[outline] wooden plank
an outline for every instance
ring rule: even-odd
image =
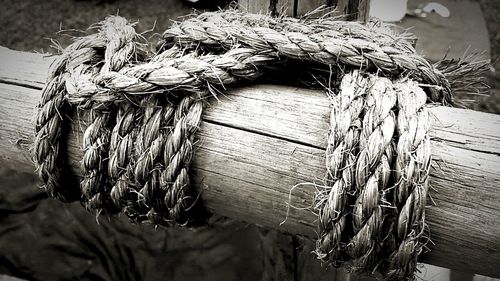
[[[24,86],[39,88],[43,87],[43,84],[47,75],[46,72],[54,58],[47,55],[36,53],[23,53],[23,55],[15,55],[20,53],[18,52],[12,51],[7,48],[0,46],[0,59],[2,63],[0,65],[0,78],[3,82],[21,85],[26,85]],[[36,65],[35,69],[31,68]],[[45,71],[39,71],[43,69]]]
[[[251,88],[243,88],[236,92],[232,93],[222,103],[212,102],[213,108],[205,114],[205,118],[218,121],[238,128],[270,135],[315,147],[324,147],[325,139],[327,136],[329,125],[321,121],[329,119],[330,113],[330,102],[325,98],[325,94],[314,90],[300,89],[297,88],[287,92],[282,92],[282,87],[269,85],[257,85]],[[283,126],[278,128],[269,126],[267,122],[274,120],[278,116],[283,122]],[[240,112],[244,112],[242,118],[235,119],[234,116]],[[302,94],[309,96],[306,104],[302,98]],[[250,108],[246,106],[247,102],[253,106]],[[301,132],[300,137],[296,132]],[[299,91],[301,95],[297,95]]]
[[[194,182],[203,189],[202,198],[205,205],[216,213],[294,234],[315,237],[316,216],[308,210],[291,208],[286,223],[280,225],[287,215],[287,204],[291,188],[297,184],[321,180],[324,170],[324,143],[328,125],[329,100],[320,92],[294,88],[268,85],[234,90],[221,98],[221,102],[208,107],[199,134],[200,141],[194,157]],[[432,264],[496,277],[500,276],[500,233],[500,173],[500,116],[461,109],[436,107],[431,109],[435,117],[432,133],[433,160],[431,174],[431,194],[436,205],[429,203],[427,219],[431,230],[431,238],[435,245],[428,245],[433,250],[423,257],[423,261]],[[2,83],[0,87],[0,161],[3,165],[26,166],[32,165],[27,149],[31,143],[33,131],[32,115],[41,90]],[[21,69],[22,76],[0,68],[0,81],[25,85],[44,82],[34,79],[45,75],[47,64],[40,58],[24,65],[31,71]],[[81,127],[76,119],[69,136],[69,148],[70,166],[77,167],[81,154]],[[315,189],[311,186],[303,186],[294,190],[291,203],[298,207],[310,206]],[[24,54],[10,51],[0,56],[21,56]],[[269,104],[276,104],[276,109],[272,110]],[[303,101],[298,109],[297,101]]]

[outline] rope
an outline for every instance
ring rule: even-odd
[[[109,17],[96,27],[96,33],[77,39],[63,51],[51,66],[38,108],[34,149],[34,160],[45,189],[53,196],[65,201],[80,200],[88,210],[97,213],[115,214],[123,211],[134,223],[148,222],[157,225],[193,225],[199,219],[192,214],[197,196],[191,184],[189,171],[205,100],[245,81],[256,81],[279,73],[286,78],[288,66],[300,63],[302,72],[320,75],[300,80],[307,84],[342,76],[338,94],[331,84],[326,88],[331,97],[332,107],[325,159],[326,173],[323,187],[318,189],[314,205],[319,217],[316,253],[319,258],[335,266],[345,266],[357,271],[378,272],[391,280],[412,279],[425,236],[425,208],[430,162],[429,115],[426,109],[427,101],[451,104],[452,85],[475,87],[470,77],[460,83],[461,75],[478,73],[486,68],[480,64],[441,62],[442,71],[417,54],[407,39],[409,35],[396,33],[379,24],[366,25],[340,21],[331,18],[313,19],[272,18],[262,15],[246,14],[230,10],[212,13],[205,13],[176,24],[165,32],[156,53],[146,53],[147,41],[136,33],[132,24],[119,17]],[[62,133],[74,110],[86,113],[90,118],[83,135],[82,179],[79,189],[63,183],[64,157],[59,153]]]
[[[377,271],[384,272],[386,280],[398,280],[411,278],[416,269],[418,255],[422,252],[425,223],[425,206],[428,186],[427,182],[431,159],[429,131],[431,122],[425,107],[427,96],[414,80],[403,80],[395,82],[368,74],[362,75],[357,71],[344,75],[341,82],[340,93],[333,99],[332,117],[326,155],[327,167],[325,186],[316,193],[316,208],[319,214],[319,235],[316,252],[319,258],[337,266],[345,266],[352,270],[372,273]]]
[[[347,217],[348,194],[354,194],[354,179],[355,157],[357,153],[357,145],[360,135],[359,129],[362,123],[360,117],[364,107],[364,96],[369,88],[370,80],[357,71],[344,75],[341,84],[341,91],[337,97],[337,101],[333,103],[330,122],[331,126],[326,151],[326,165],[327,171],[326,182],[329,189],[325,189],[325,195],[316,197],[326,200],[318,200],[319,218],[321,232],[317,244],[316,254],[323,260],[333,260],[338,267],[344,263],[342,256],[344,249],[342,238],[345,232]]]
[[[396,85],[397,93],[399,102],[398,107],[399,112],[397,126],[399,137],[397,148],[398,152],[395,163],[395,186],[392,206],[397,208],[395,231],[396,249],[389,258],[389,278],[396,280],[412,274],[415,270],[418,256],[422,250],[423,245],[419,241],[424,234],[425,220],[425,205],[428,187],[428,178],[431,159],[429,130],[431,122],[429,114],[425,107],[426,95],[414,81],[409,80]]]
[[[355,184],[358,196],[353,207],[353,226],[354,234],[347,248],[348,253],[354,261],[354,267],[369,268],[374,261],[373,257],[378,252],[376,248],[383,225],[385,211],[384,207],[385,195],[387,191],[391,172],[391,165],[393,157],[392,145],[395,126],[395,117],[392,109],[396,104],[396,94],[392,88],[392,84],[388,79],[380,78],[375,80],[366,98],[362,129],[360,134],[359,151],[356,162],[355,173]]]
[[[371,30],[358,23],[350,26],[341,21],[329,20],[314,20],[308,29],[309,22],[292,21],[296,24],[287,28],[266,19],[262,16],[254,18],[246,17],[246,22],[237,20],[237,15],[220,13],[210,13],[206,16],[186,20],[178,24],[164,33],[164,45],[173,42],[183,45],[196,44],[219,45],[224,48],[229,48],[237,43],[258,50],[262,53],[277,56],[281,56],[304,61],[313,61],[322,64],[343,64],[347,66],[371,70],[376,69],[388,75],[406,73],[413,78],[418,79],[424,83],[438,86],[429,89],[431,99],[436,102],[451,103],[450,85],[444,75],[421,56],[417,54],[407,41],[395,40],[393,36]],[[292,20],[283,20],[286,24]]]

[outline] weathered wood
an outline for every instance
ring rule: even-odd
[[[352,12],[356,13],[355,15],[355,19],[362,22],[367,22],[369,18],[370,2],[370,0],[359,0],[358,5],[355,11]]]
[[[297,8],[296,6],[298,16],[307,14],[321,6],[325,4],[325,1],[323,0],[312,0],[308,1],[297,1]],[[327,10],[330,11],[330,9]]]
[[[239,3],[240,7],[245,10],[254,13],[269,13],[274,15],[278,13],[283,13],[290,16],[304,16],[321,6],[326,8],[323,13],[316,14],[316,16],[320,16],[324,14],[324,12],[331,12],[335,16],[344,16],[344,19],[353,20],[365,21],[368,19],[369,7],[369,0],[306,0],[240,0]]]
[[[272,15],[283,14],[290,16],[294,16],[294,0],[240,0],[239,3],[240,8],[251,13],[264,13],[264,14],[268,13]]]
[[[314,191],[313,185],[302,185],[289,192],[297,184],[319,182],[324,174],[324,151],[329,119],[329,101],[322,92],[281,86],[261,85],[231,91],[216,104],[207,108],[199,134],[199,144],[194,157],[193,176],[194,182],[203,189],[202,200],[209,209],[219,214],[287,232],[315,238],[316,217],[311,211],[303,208],[310,206]],[[424,262],[490,276],[500,277],[500,122],[500,116],[456,108],[436,107],[431,109],[435,117],[432,133],[433,160],[431,175],[431,195],[435,205],[429,199],[427,217],[434,245],[428,244],[432,251],[422,257]],[[41,55],[28,54],[2,49],[0,53],[3,62],[0,66],[0,164],[16,167],[32,167],[28,149],[32,141],[34,108],[39,97],[49,59],[43,59]],[[77,172],[81,154],[82,120],[75,119],[69,136],[68,153],[70,166]],[[287,204],[290,195],[292,205],[300,208],[291,208],[287,218]]]

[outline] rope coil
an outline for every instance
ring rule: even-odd
[[[450,104],[452,85],[464,85],[455,81],[450,82],[447,77],[457,78],[467,72],[468,64],[440,64],[442,71],[417,54],[404,34],[400,35],[374,24],[368,26],[326,18],[314,19],[271,18],[263,15],[252,15],[229,10],[203,14],[176,24],[164,33],[156,53],[148,54],[145,40],[135,32],[134,25],[119,17],[109,17],[97,26],[97,33],[76,39],[53,63],[39,103],[34,146],[34,160],[45,189],[53,196],[65,201],[80,200],[90,212],[111,214],[123,212],[135,223],[148,222],[158,225],[191,225],[195,219],[189,213],[196,197],[190,183],[189,170],[197,131],[201,121],[205,99],[243,81],[256,81],[263,77],[272,77],[277,71],[286,71],[288,65],[299,62],[305,73],[320,73],[330,80],[333,65],[338,71],[340,93],[332,96],[331,128],[327,139],[325,184],[316,197],[315,208],[319,217],[319,235],[316,252],[319,258],[335,266],[343,266],[372,273],[378,272],[392,280],[413,279],[418,255],[422,251],[425,226],[425,205],[430,165],[429,114],[425,107],[427,101]],[[62,127],[69,119],[65,116],[75,109],[88,112],[91,118],[83,136],[82,180],[79,188],[63,185],[61,174],[64,160],[59,152]],[[316,76],[302,82],[315,83],[322,76]],[[478,73],[486,67],[473,65]],[[425,92],[417,82],[428,85]],[[331,93],[336,90],[328,85],[326,90]]]

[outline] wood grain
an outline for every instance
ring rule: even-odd
[[[239,0],[238,3],[241,10],[247,11],[251,13],[261,13],[266,14],[268,13],[273,15],[282,14],[290,16],[294,16],[294,0]]]
[[[300,17],[308,14],[321,6],[325,6],[325,10],[319,13],[315,13],[313,16],[321,16],[328,12],[332,12],[330,15],[337,16],[341,19],[352,20],[365,21],[368,19],[369,7],[369,0],[354,0],[356,1],[342,0],[333,1],[327,0],[245,0],[240,0],[239,3],[240,8],[251,13],[269,13],[273,15],[280,14],[284,14],[290,16]]]
[[[303,1],[299,0],[298,2],[297,0],[297,15],[300,16],[305,15],[316,9],[321,6],[327,3],[326,2],[325,0],[315,0]]]
[[[220,102],[208,107],[198,136],[199,140],[193,163],[193,179],[202,191],[202,202],[213,212],[285,232],[315,238],[316,216],[308,209],[291,208],[287,218],[287,205],[291,188],[298,184],[320,182],[324,172],[324,159],[325,137],[328,131],[329,101],[322,92],[281,86],[262,85],[230,91]],[[423,262],[500,278],[500,116],[454,108],[436,107],[431,109],[434,116],[432,135],[433,160],[431,175],[431,194],[434,204],[429,199],[427,217],[433,243],[427,246],[433,251],[423,256]],[[22,167],[32,166],[27,148],[32,143],[34,109],[40,94],[40,90],[49,62],[40,55],[29,54],[1,49],[0,58],[11,57],[13,68],[0,64],[0,164]],[[82,119],[74,118],[67,149],[70,165],[77,174],[81,150]],[[313,185],[300,185],[291,192],[291,204],[303,208],[310,206],[314,191]]]
[[[330,15],[337,16],[341,19],[364,21],[368,20],[369,0],[357,0],[353,1],[345,0],[339,0],[335,1],[327,0],[248,0],[240,0],[239,3],[240,8],[251,13],[269,13],[274,15],[279,14],[284,14],[297,17],[308,15],[322,5],[325,9],[321,12],[315,13],[311,16],[318,17],[323,15],[326,13],[330,13]]]

